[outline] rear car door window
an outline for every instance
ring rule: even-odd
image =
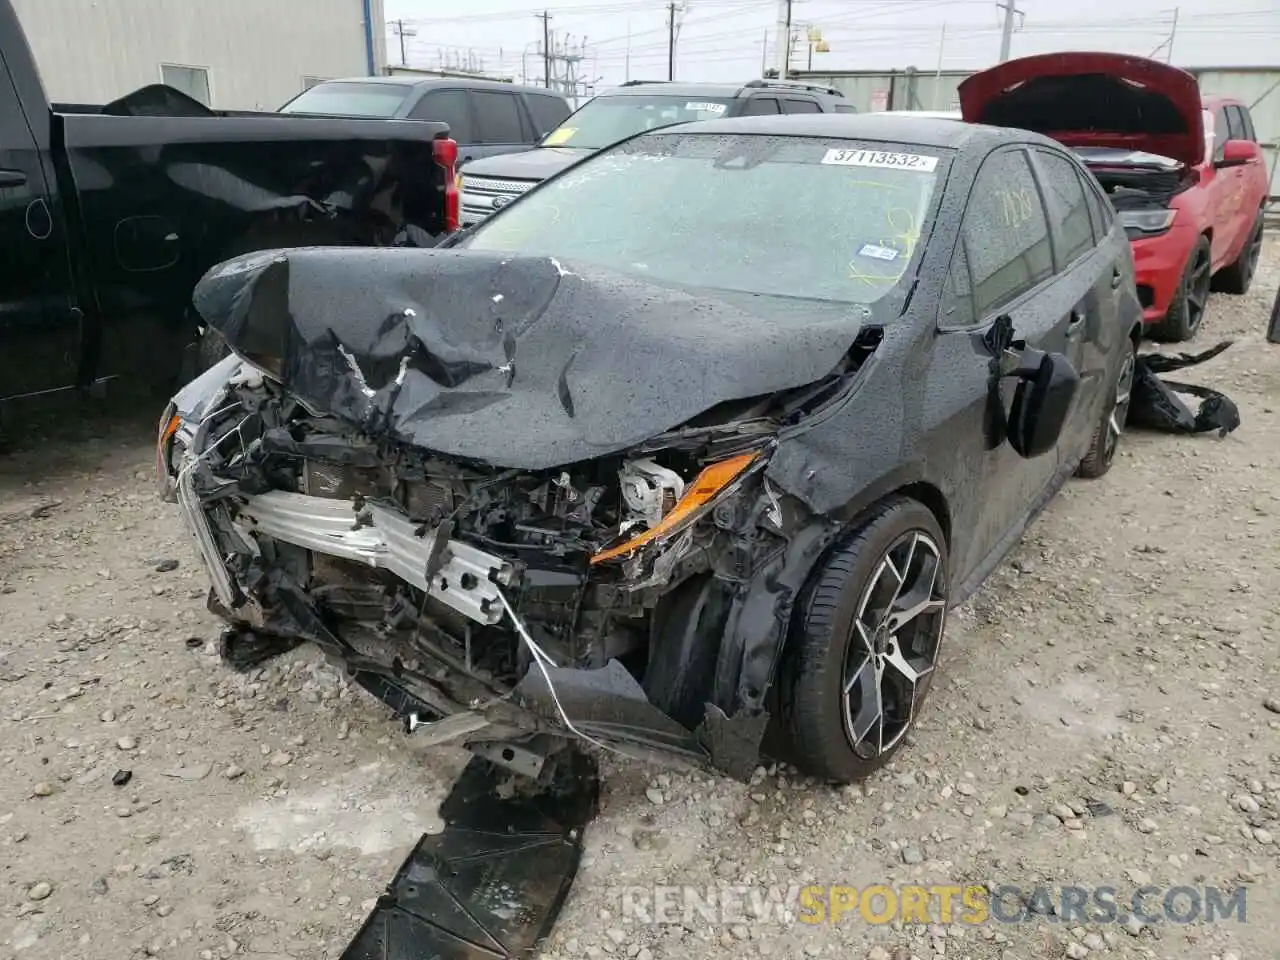
[[[1100,244],[1110,231],[1114,218],[1111,204],[1092,183],[1085,179],[1085,186],[1091,222],[1096,240]]]
[[[1094,244],[1094,231],[1091,223],[1086,190],[1073,163],[1064,156],[1045,150],[1037,150],[1036,155],[1043,182],[1058,259],[1059,270],[1063,268],[1091,250]]]
[[[1230,137],[1229,128],[1229,121],[1226,115],[1225,108],[1220,106],[1214,109],[1213,113],[1214,133],[1214,150],[1213,159],[1222,159],[1225,144]]]
[[[1250,112],[1248,108],[1240,105],[1238,109],[1243,127],[1244,138],[1252,142],[1258,142],[1256,132],[1252,121]]]
[[[808,99],[796,98],[786,98],[784,102],[785,104],[785,111],[787,114],[820,113],[821,109],[817,102]]]
[[[525,94],[525,99],[531,114],[536,133],[540,137],[557,128],[570,114],[570,109],[565,101],[557,97],[538,94]]]
[[[1025,152],[1021,149],[1008,149],[994,153],[984,161],[970,196],[962,230],[974,289],[975,311],[978,318],[989,319],[1001,308],[1052,276],[1054,269],[1047,216]]]
[[[438,121],[447,123],[450,130],[450,136],[460,144],[476,143],[474,125],[471,117],[467,91],[461,89],[433,90],[425,94],[411,112],[410,119]]]
[[[1226,110],[1228,125],[1228,137],[1232,140],[1237,140],[1246,139],[1245,130],[1240,108],[1234,105],[1228,105]]]
[[[523,142],[519,105],[515,96],[509,93],[485,91],[470,91],[477,121],[479,138],[477,142],[483,144],[517,144]]]
[[[777,98],[769,97],[755,97],[748,101],[742,114],[744,116],[769,115],[779,115],[781,111]]]

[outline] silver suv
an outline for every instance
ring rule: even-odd
[[[643,131],[685,122],[742,116],[815,113],[856,112],[837,89],[798,82],[756,79],[744,84],[686,83],[636,80],[594,97],[545,136],[535,150],[475,160],[462,168],[462,227],[473,225],[520,196],[541,182],[598,150]]]

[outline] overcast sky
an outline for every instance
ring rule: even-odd
[[[1148,56],[1173,33],[1176,2],[1177,26],[1173,42],[1173,61],[1181,65],[1274,65],[1280,62],[1280,0],[1074,0],[1070,5],[1041,0],[1015,0],[1022,13],[1012,43],[1012,56],[1067,49],[1115,50]],[[813,54],[814,69],[937,68],[940,50],[943,68],[972,69],[991,64],[999,56],[1001,11],[993,0],[795,0],[792,20],[817,26],[831,52]],[[522,70],[539,79],[543,71],[538,52],[543,23],[533,15],[543,9],[523,0],[384,0],[388,20],[405,20],[409,66],[438,67],[441,57],[463,66],[469,57],[474,65],[520,79]],[[659,0],[545,0],[556,42],[583,46],[582,77],[606,85],[630,78],[665,78],[667,67],[666,2]],[[686,0],[676,57],[676,77],[689,80],[741,80],[760,75],[763,51],[770,67],[777,64],[777,0]],[[808,45],[799,44],[791,63],[802,69],[808,62]],[[388,57],[399,61],[399,39],[389,26]]]

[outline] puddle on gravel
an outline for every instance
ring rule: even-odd
[[[309,791],[299,790],[281,798],[265,800],[240,808],[235,821],[258,850],[289,850],[296,853],[339,847],[357,850],[364,855],[378,854],[411,845],[424,833],[438,833],[444,828],[437,811],[441,801],[448,792],[452,779],[424,784],[420,771],[406,771],[402,766],[386,761],[379,761],[359,767],[328,786]]]

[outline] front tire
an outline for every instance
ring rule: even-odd
[[[808,774],[844,784],[866,778],[888,762],[902,745],[929,691],[941,646],[948,601],[946,542],[935,515],[920,502],[895,495],[871,509],[813,575],[795,621],[784,666],[780,710],[790,742],[790,759]]]
[[[1106,474],[1111,467],[1126,423],[1136,371],[1136,347],[1133,341],[1125,337],[1126,352],[1104,409],[1094,432],[1089,448],[1077,469],[1077,476],[1086,479],[1096,479]]]
[[[1201,236],[1187,264],[1174,297],[1164,319],[1153,326],[1147,333],[1152,339],[1164,342],[1184,342],[1193,338],[1202,324],[1209,296],[1211,284],[1211,248],[1208,238]]]

